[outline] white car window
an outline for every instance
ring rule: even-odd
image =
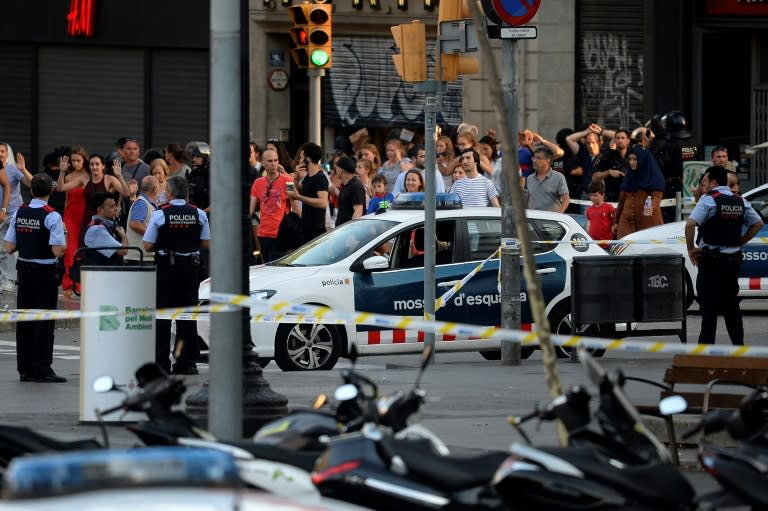
[[[397,222],[380,219],[366,219],[364,220],[353,220],[313,240],[271,264],[278,266],[321,266],[335,263],[348,257],[397,224]]]
[[[768,189],[766,189],[749,197],[748,200],[754,209],[761,217],[765,221],[768,216]]]

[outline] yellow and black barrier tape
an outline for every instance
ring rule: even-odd
[[[534,331],[529,332],[493,327],[438,321],[429,321],[413,316],[392,316],[372,313],[340,311],[318,306],[302,304],[291,304],[285,301],[267,302],[248,296],[223,293],[211,293],[211,300],[220,303],[251,308],[262,323],[283,315],[294,315],[296,323],[342,323],[375,326],[391,329],[413,329],[443,335],[452,335],[482,339],[502,338],[519,342],[523,345],[538,345],[538,334]],[[641,353],[697,354],[741,357],[746,356],[755,356],[768,357],[768,346],[739,346],[691,344],[639,341],[623,339],[606,339],[577,336],[552,334],[552,344],[567,347],[575,347],[579,345],[594,349],[617,350]]]
[[[34,309],[9,309],[0,311],[0,322],[15,322],[80,319],[97,317],[118,316],[126,315],[127,312],[118,310],[102,311],[56,310]],[[155,314],[157,319],[186,320],[196,320],[208,317],[209,313],[235,311],[237,307],[225,304],[205,305],[152,310],[146,310]]]

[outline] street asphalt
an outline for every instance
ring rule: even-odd
[[[511,442],[521,440],[506,422],[508,415],[522,415],[532,411],[534,404],[548,401],[548,392],[542,370],[541,355],[537,352],[518,367],[506,367],[497,362],[486,361],[477,353],[438,353],[436,363],[430,366],[424,375],[422,386],[427,392],[427,403],[422,413],[422,424],[436,432],[448,445],[461,449],[505,449]],[[20,383],[15,365],[15,335],[7,327],[0,331],[0,392],[3,397],[2,422],[26,426],[61,439],[96,437],[100,434],[97,426],[78,423],[80,379],[80,331],[75,322],[63,322],[56,332],[54,370],[69,380],[64,384]],[[286,396],[291,408],[309,406],[318,392],[332,393],[340,381],[338,369],[349,366],[348,361],[341,360],[334,371],[303,373],[282,373],[273,362],[264,370],[264,376],[273,390]],[[361,358],[357,367],[379,384],[382,394],[409,389],[415,380],[420,359],[416,354]],[[607,353],[601,362],[607,370],[621,369],[627,374],[660,381],[673,355],[661,354],[641,354],[616,351]],[[768,346],[764,335],[768,321],[762,308],[768,305],[763,301],[745,306],[753,310],[744,312],[747,342]],[[558,365],[563,386],[587,383],[583,369],[579,363],[563,361]],[[530,423],[526,429],[536,444],[556,444],[557,438],[554,425]],[[113,425],[108,427],[113,445],[128,446],[138,443],[121,425]],[[204,381],[215,377],[214,368],[200,363],[200,375],[186,377],[191,392],[196,392]],[[628,393],[639,402],[654,402],[659,393],[651,387],[636,385]],[[696,312],[689,315],[688,340],[695,343],[700,321]],[[690,474],[698,488],[714,487],[704,474]],[[728,344],[728,339],[721,319],[718,331],[717,343]],[[693,468],[695,455],[692,448],[682,454],[689,469]],[[78,301],[61,301],[60,308],[78,309]],[[12,295],[1,295],[0,305],[14,306]],[[647,341],[676,341],[676,337],[647,337]],[[104,367],[104,374],[110,374],[110,367]]]

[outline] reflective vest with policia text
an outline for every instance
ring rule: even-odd
[[[736,247],[741,245],[741,235],[745,212],[744,200],[738,194],[727,195],[714,190],[708,194],[714,199],[716,208],[714,216],[705,222],[699,228],[699,239],[710,245],[721,247]]]
[[[197,253],[200,249],[202,225],[199,218],[198,209],[195,205],[188,203],[179,206],[168,203],[160,207],[166,220],[158,229],[158,235],[156,249],[165,251],[166,255],[170,251],[183,254]]]
[[[53,259],[56,257],[53,253],[50,243],[50,231],[45,225],[45,219],[50,213],[55,212],[55,209],[47,204],[39,208],[31,208],[28,203],[22,205],[17,212],[15,223],[17,245],[19,257],[26,260],[39,259]]]

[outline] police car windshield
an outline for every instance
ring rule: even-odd
[[[353,220],[315,239],[271,264],[278,266],[318,266],[332,264],[342,260],[348,257],[369,244],[376,238],[398,224],[394,220],[370,219]]]

